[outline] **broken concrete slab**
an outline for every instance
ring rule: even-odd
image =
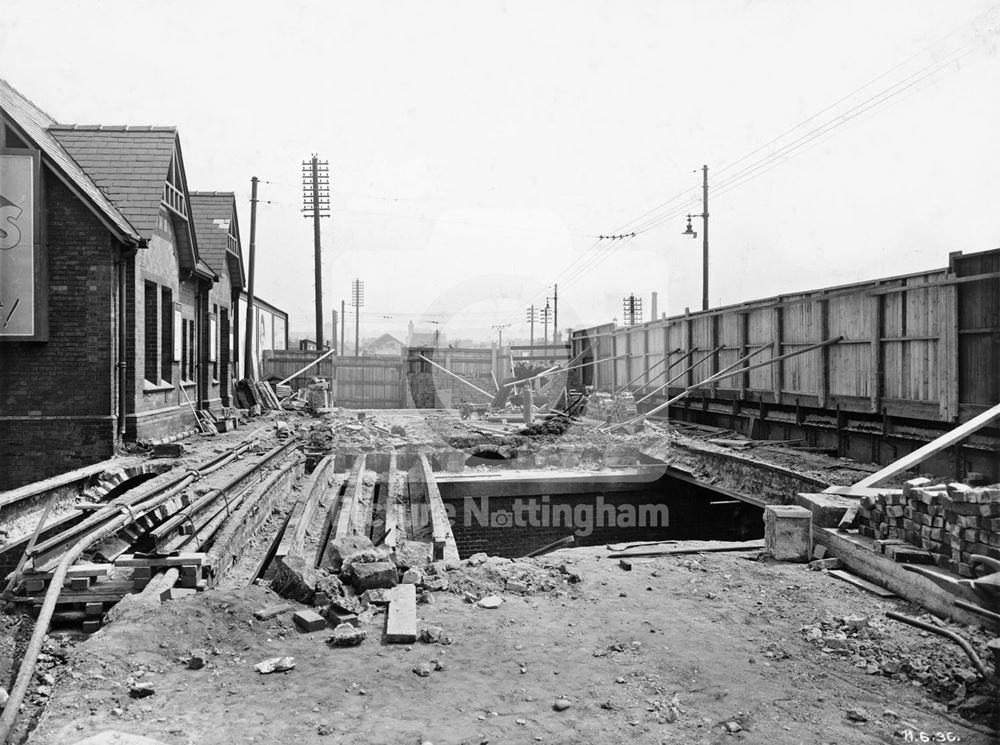
[[[344,535],[331,539],[325,549],[320,566],[328,571],[336,573],[343,571],[344,565],[360,555],[374,553],[376,548],[370,539],[365,536],[357,535]]]
[[[359,645],[363,642],[367,635],[365,630],[354,626],[348,623],[344,623],[337,626],[334,630],[333,634],[326,642],[331,646],[342,647],[355,646]]]
[[[820,527],[838,527],[840,522],[849,509],[858,505],[858,499],[827,493],[796,493],[794,500],[795,505],[808,509],[812,514],[812,523]]]
[[[411,584],[404,584],[396,587],[392,590],[387,615],[385,638],[387,643],[399,643],[410,644],[415,642],[417,637],[416,602],[416,587]]]
[[[275,559],[276,572],[270,583],[271,588],[280,595],[288,599],[309,604],[312,600],[322,574],[303,557],[296,553],[292,553]]]
[[[396,546],[391,558],[402,571],[411,568],[424,568],[433,561],[433,544],[419,541],[403,541]]]
[[[398,585],[399,579],[396,567],[392,562],[385,561],[350,564],[350,579],[355,588],[361,591],[376,589],[388,589]]]

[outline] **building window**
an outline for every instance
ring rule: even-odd
[[[145,369],[144,376],[146,381],[155,384],[159,382],[160,367],[158,314],[159,310],[159,294],[157,284],[146,281],[144,285],[145,296],[144,301],[145,312],[144,323],[144,349]]]
[[[182,319],[182,347],[181,370],[181,380],[190,383],[193,379],[190,372],[192,367],[193,355],[193,347],[191,331],[193,326],[193,322],[187,319]]]
[[[195,335],[196,329],[194,320],[188,321],[188,349],[189,347],[188,363],[187,380],[191,381],[195,381],[195,361],[197,357]]]
[[[219,327],[218,304],[212,304],[212,312],[209,316],[208,322],[209,326],[209,358],[211,369],[212,381],[217,383],[219,378],[218,369],[219,353]]]
[[[231,330],[230,325],[229,312],[227,308],[222,308],[220,314],[220,338],[222,346],[220,356],[220,360],[222,368],[221,381],[221,392],[220,394],[225,402],[229,395],[230,380],[232,363],[231,340]]]
[[[173,363],[172,358],[174,329],[173,328],[173,311],[172,290],[164,286],[161,290],[161,331],[160,336],[161,340],[160,347],[161,364],[160,375],[162,382],[172,382]]]

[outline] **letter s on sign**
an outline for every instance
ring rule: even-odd
[[[21,238],[21,232],[15,221],[19,218],[24,210],[16,205],[9,204],[0,207],[0,250],[8,250],[17,246]]]

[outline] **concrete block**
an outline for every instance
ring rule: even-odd
[[[76,591],[84,591],[88,589],[90,585],[89,577],[75,577],[69,579],[69,589]]]
[[[810,553],[812,513],[808,508],[793,505],[770,505],[765,508],[764,516],[765,530],[765,549],[775,559],[781,561],[804,562],[809,560]]]
[[[296,612],[293,617],[296,624],[305,631],[310,632],[325,628],[326,624],[326,620],[318,613],[309,609],[305,609]]]
[[[847,511],[852,507],[856,507],[859,503],[858,499],[834,494],[816,493],[797,493],[794,500],[796,505],[810,510],[813,523],[820,527],[829,527],[836,528]]]

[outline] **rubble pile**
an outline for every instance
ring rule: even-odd
[[[615,394],[597,391],[590,394],[588,398],[583,412],[586,417],[604,421],[621,422],[636,416],[637,411],[633,393],[629,391],[625,391]]]
[[[295,620],[303,629],[312,630],[328,626],[335,631],[328,641],[331,646],[354,646],[362,643],[388,605],[399,596],[394,590],[404,585],[414,585],[417,604],[433,603],[432,592],[448,592],[459,595],[483,608],[497,608],[503,601],[501,595],[526,595],[551,592],[582,580],[581,575],[564,563],[552,565],[533,559],[513,560],[479,553],[460,561],[432,561],[433,547],[428,543],[408,541],[392,549],[374,545],[367,537],[347,536],[331,540],[318,567],[314,567],[300,555],[292,554],[279,558],[269,586],[286,599],[314,606],[325,623],[314,624],[317,620],[307,615]],[[423,629],[419,636],[427,643],[450,643],[439,629]]]
[[[929,479],[914,479],[905,483],[902,493],[889,493],[862,497],[858,512],[859,533],[883,541],[909,544],[926,554],[925,563],[932,563],[966,577],[974,576],[970,557],[977,554],[1000,560],[1000,486],[975,488],[961,483],[932,484]],[[920,561],[919,553],[910,550],[906,560]],[[889,543],[887,552],[906,551]]]
[[[404,428],[397,426],[384,426],[371,416],[366,416],[364,412],[355,412],[344,409],[332,409],[327,411],[319,421],[300,425],[298,430],[304,436],[307,454],[322,455],[337,449],[370,451],[392,446],[408,445],[407,434]]]
[[[500,594],[527,595],[552,592],[568,584],[581,581],[580,575],[564,563],[551,565],[537,559],[511,559],[478,553],[460,562],[436,562],[430,566],[432,583],[442,582],[446,585],[441,588],[477,601],[483,598]]]
[[[858,616],[830,617],[817,624],[802,626],[801,631],[805,638],[827,655],[840,658],[871,675],[881,675],[899,682],[923,686],[947,708],[957,709],[960,714],[973,718],[988,717],[997,713],[991,710],[997,706],[996,690],[974,668],[967,657],[951,642],[938,638],[925,631],[915,632],[924,638],[916,651],[908,648],[898,627],[883,619]],[[975,627],[970,627],[963,632],[984,659],[990,659],[986,644],[990,638],[987,632]],[[921,619],[934,624],[934,618],[924,613]],[[784,652],[772,650],[770,656],[788,656]]]

